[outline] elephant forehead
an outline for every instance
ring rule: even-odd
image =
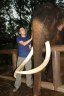
[[[33,31],[38,31],[42,30],[43,26],[43,25],[38,19],[34,19],[32,22],[32,27]]]

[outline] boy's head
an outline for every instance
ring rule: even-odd
[[[24,27],[20,27],[19,32],[20,35],[26,35],[26,31]]]

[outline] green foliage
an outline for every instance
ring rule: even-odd
[[[11,39],[12,44],[13,42],[12,41],[14,37],[14,41],[15,39],[18,34],[18,28],[20,25],[24,25],[27,29],[28,30],[28,34],[30,34],[30,24],[32,12],[34,8],[38,5],[44,3],[42,2],[47,2],[47,0],[6,0],[0,0],[0,34],[1,32],[0,37],[3,37],[7,38],[6,39],[8,44],[9,44],[10,47],[9,41],[7,40]],[[2,44],[3,43],[4,43],[3,38],[2,39],[0,38],[0,41],[1,41],[3,42],[1,42],[0,43]],[[4,36],[6,35],[2,35],[4,34],[2,33],[7,34],[7,37]],[[50,1],[54,1],[52,0],[48,0],[48,1],[52,2]]]
[[[3,32],[5,29],[5,33],[6,31],[9,35],[10,34],[12,33],[13,35],[16,34],[17,29],[19,25],[25,25],[28,29],[28,27],[30,23],[32,11],[36,5],[38,5],[42,3],[44,2],[42,1],[46,2],[48,0],[4,0],[0,1],[0,7],[1,7],[0,11],[0,15],[1,21],[0,21],[1,23],[3,18],[4,22],[1,24],[5,24],[3,25],[5,26]]]

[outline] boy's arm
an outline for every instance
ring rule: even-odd
[[[20,41],[18,42],[24,46],[28,44],[30,41],[31,43],[32,38],[30,38],[30,39],[24,42],[25,41]]]

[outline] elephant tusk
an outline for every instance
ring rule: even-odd
[[[33,47],[32,47],[30,52],[26,58],[15,71],[14,74],[15,79],[16,77],[17,71],[22,70],[23,70],[24,65],[27,64],[28,60],[29,61],[33,54]]]
[[[26,71],[16,71],[16,73],[21,74],[33,74],[38,72],[44,69],[48,63],[50,59],[51,53],[51,49],[49,41],[47,41],[46,43],[45,41],[46,51],[46,55],[44,60],[42,64],[39,66],[33,69]]]

